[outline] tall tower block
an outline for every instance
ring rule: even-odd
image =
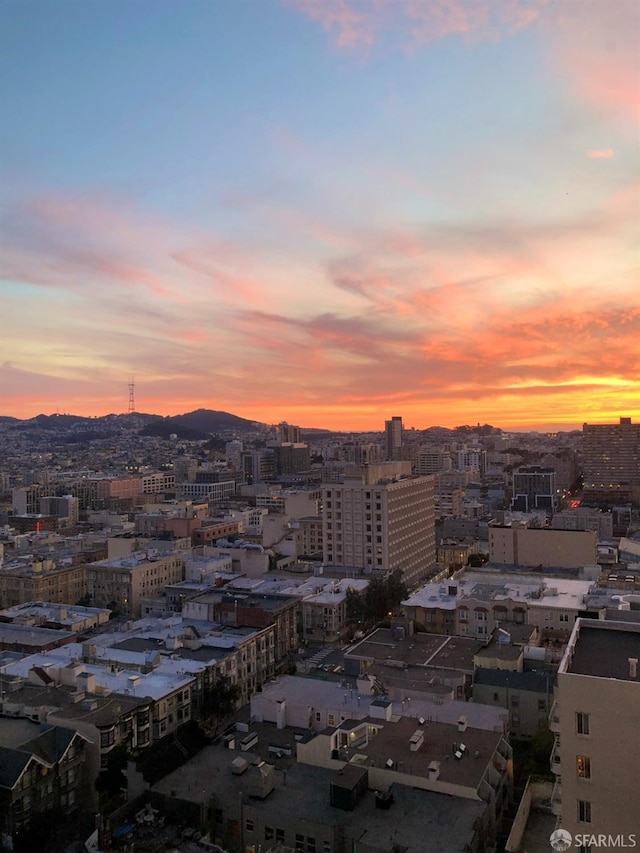
[[[128,384],[129,394],[128,413],[131,414],[135,412],[135,406],[134,391],[135,387],[134,376],[130,375]]]

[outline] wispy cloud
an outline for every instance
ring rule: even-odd
[[[615,152],[610,147],[605,149],[592,149],[587,152],[587,156],[592,159],[609,159],[614,157]]]
[[[497,40],[533,23],[546,4],[545,0],[522,2],[518,0],[364,0],[284,0],[285,4],[320,24],[328,34],[337,49],[368,52],[381,38],[391,39],[401,48],[406,50],[451,36],[460,37],[466,41]]]

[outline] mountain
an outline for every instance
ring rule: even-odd
[[[137,413],[127,414],[111,414],[99,417],[85,417],[65,414],[39,415],[27,420],[22,420],[6,416],[0,417],[0,423],[5,424],[10,428],[33,433],[41,430],[54,431],[64,434],[74,433],[83,434],[82,440],[87,441],[94,437],[104,437],[122,430],[138,432],[142,435],[166,437],[172,434],[177,434],[179,438],[190,440],[207,440],[214,434],[230,432],[239,433],[257,432],[267,426],[226,412],[201,409],[196,411],[171,417],[165,417],[158,415]]]
[[[190,429],[210,434],[226,431],[254,432],[258,429],[265,428],[265,424],[254,422],[226,412],[202,409],[185,414],[173,417],[172,420]]]

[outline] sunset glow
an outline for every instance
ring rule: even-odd
[[[350,430],[382,429],[385,418],[400,414],[408,428],[486,422],[508,429],[553,430],[640,416],[640,51],[640,5],[634,0],[529,0],[189,0],[10,1],[1,8],[0,65],[3,135],[0,151],[1,255],[0,415],[28,418],[44,411],[94,415],[127,411],[129,376],[135,375],[137,411],[169,415],[207,407],[266,422]]]

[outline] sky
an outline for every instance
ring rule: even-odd
[[[56,411],[88,416],[128,411],[130,377],[134,378],[136,411],[170,416],[207,407],[266,422],[350,430],[378,430],[392,415],[417,428],[484,423],[515,430],[571,429],[640,414],[640,4],[634,0],[60,0],[1,0],[0,16],[0,414],[23,418]]]

